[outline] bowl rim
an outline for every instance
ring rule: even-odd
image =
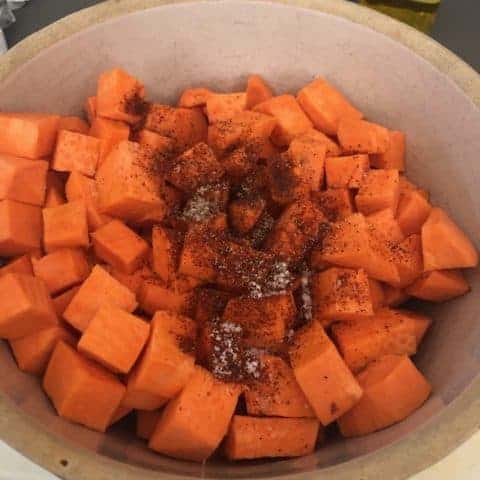
[[[464,392],[440,413],[403,439],[369,454],[325,469],[273,478],[286,479],[293,477],[303,480],[316,478],[341,480],[386,478],[390,480],[403,480],[439,461],[478,430],[477,424],[480,413],[480,374]],[[42,467],[62,478],[70,480],[126,480],[132,478],[147,480],[156,478],[187,479],[191,478],[144,469],[95,454],[83,448],[64,442],[58,437],[44,430],[39,423],[33,422],[0,391],[0,438],[8,444]],[[476,106],[480,109],[480,75],[461,59],[433,39],[410,27],[373,10],[342,0],[242,0],[244,1],[279,4],[309,9],[341,17],[370,28],[402,44],[427,61],[459,87]],[[48,47],[84,29],[116,17],[155,7],[185,3],[197,3],[234,2],[238,0],[109,0],[65,17],[24,39],[0,58],[0,83],[19,67]]]

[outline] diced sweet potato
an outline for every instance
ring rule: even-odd
[[[324,215],[330,222],[336,222],[344,219],[351,215],[354,212],[353,199],[351,192],[347,188],[341,189],[337,188],[333,189],[329,189],[319,192],[312,192],[312,198],[317,204]]]
[[[140,438],[145,440],[149,440],[154,431],[159,419],[161,414],[160,410],[147,411],[143,410],[136,410],[136,435]]]
[[[114,120],[118,120],[133,124],[139,121],[146,108],[144,100],[144,86],[135,78],[119,68],[118,68],[100,74],[98,81],[96,99],[96,115]]]
[[[384,288],[380,282],[376,280],[369,278],[368,281],[369,287],[372,306],[374,312],[375,312],[385,305],[385,299]]]
[[[9,257],[37,251],[41,248],[42,226],[42,211],[40,207],[29,205],[23,203],[10,200],[4,200],[0,202],[0,255]]]
[[[431,211],[432,207],[420,190],[413,190],[400,196],[400,198],[397,210],[397,221],[402,231],[405,235],[416,234],[420,233],[423,225],[427,219]]]
[[[282,457],[294,457],[308,455],[314,451],[320,424],[316,419],[300,418],[260,418],[235,415],[232,420],[224,445],[224,451],[228,459],[233,460]]]
[[[87,117],[89,124],[91,125],[97,114],[97,100],[96,96],[90,96],[85,100],[84,107],[84,111]]]
[[[75,336],[62,325],[56,325],[41,330],[21,338],[13,340],[9,342],[20,370],[36,375],[43,375],[56,344],[61,340],[73,346],[76,342]]]
[[[393,214],[391,209],[387,208],[388,209],[380,210],[367,216],[366,220],[370,228],[371,233],[395,244],[405,240],[405,235]]]
[[[341,145],[345,152],[353,153],[376,154],[381,154],[386,152],[390,146],[390,135],[388,130],[382,126],[363,120],[351,118],[343,118],[338,125],[338,138]]]
[[[55,145],[60,117],[55,115],[36,113],[14,113],[0,112],[0,153],[33,159],[36,159],[50,156],[53,152]]]
[[[65,190],[65,182],[63,178],[63,173],[50,170],[47,171],[46,184],[46,189],[45,196],[44,207],[54,207],[66,203]]]
[[[87,213],[85,205],[82,201],[77,200],[60,206],[43,209],[43,240],[44,248],[48,253],[60,248],[65,248],[88,247],[89,243],[87,217]]]
[[[129,125],[120,121],[111,120],[106,118],[96,117],[93,121],[89,130],[88,134],[100,140],[100,146],[98,164],[100,165],[113,148],[118,143],[129,139],[130,131]]]
[[[1,277],[9,273],[16,273],[29,275],[33,276],[33,271],[31,257],[30,255],[24,255],[12,260],[6,265],[0,268],[0,277]]]
[[[390,143],[388,148],[385,153],[371,155],[370,159],[370,163],[372,167],[384,169],[396,169],[402,172],[405,171],[405,152],[406,146],[405,133],[398,131],[389,131]]]
[[[302,200],[294,203],[287,207],[275,224],[271,233],[267,241],[267,250],[277,256],[290,262],[299,261],[314,244],[324,229],[324,225],[327,223],[325,218],[317,205],[309,200]]]
[[[91,177],[95,175],[100,156],[101,143],[97,138],[66,130],[61,130],[59,133],[55,151],[52,163],[52,168],[57,171],[70,172],[77,171]]]
[[[86,208],[88,225],[90,231],[94,231],[103,225],[111,221],[111,217],[100,212],[98,204],[98,195],[96,181],[76,171],[70,173],[68,180],[65,186],[65,192],[69,202],[78,201],[84,202]]]
[[[325,145],[326,151],[326,157],[335,156],[341,156],[342,150],[338,144],[328,136],[318,130],[312,128],[301,134],[295,138],[308,142],[317,143],[321,143]]]
[[[359,154],[347,156],[330,157],[325,160],[325,167],[327,186],[329,188],[359,188],[362,184],[365,176],[369,170],[369,162],[368,155]]]
[[[341,433],[346,437],[353,437],[365,435],[392,425],[404,419],[421,406],[429,397],[432,387],[407,356],[387,355],[370,364],[365,370],[358,375],[357,379],[364,391],[364,395],[358,404],[338,420]]]
[[[208,127],[208,144],[219,157],[224,155],[226,151],[237,145],[242,144],[247,145],[251,147],[257,145],[265,145],[277,124],[277,120],[272,116],[254,111],[242,111],[227,121],[220,121]]]
[[[244,393],[247,411],[249,415],[258,416],[301,417],[315,417],[314,413],[296,380],[292,370],[285,361],[278,357],[270,355],[263,355],[261,358],[261,372],[260,379],[250,384]]]
[[[141,358],[128,377],[127,392],[121,404],[135,408],[145,410],[155,410],[164,404],[167,400],[176,396],[188,383],[194,373],[195,358],[194,353],[196,330],[195,324],[190,318],[166,311],[158,311],[153,318],[151,325],[151,333],[145,350]]]
[[[249,110],[253,109],[256,105],[261,103],[273,97],[273,94],[271,89],[262,77],[258,75],[251,75],[247,78],[246,99],[246,103],[245,108]]]
[[[421,233],[425,271],[444,269],[467,268],[478,266],[478,253],[474,245],[462,230],[453,222],[445,211],[439,208],[433,208],[427,220],[422,227]]]
[[[470,290],[470,286],[460,270],[438,270],[425,273],[406,289],[406,293],[417,298],[424,300],[436,302],[444,302],[465,294]]]
[[[90,272],[90,267],[85,254],[82,250],[78,249],[64,248],[66,249],[59,249],[39,259],[32,259],[34,275],[43,280],[49,292],[53,295],[58,293],[80,283],[87,278]]]
[[[10,273],[0,277],[0,338],[14,340],[37,332],[43,329],[56,325],[58,322],[49,293],[43,281],[31,276],[22,274]]]
[[[367,321],[363,319],[356,319],[333,325],[332,330],[332,335],[346,363],[353,372],[358,372],[372,361],[388,354],[407,355],[413,355],[432,321],[428,317],[404,310],[394,310],[385,308],[380,310]]]
[[[146,262],[137,270],[131,274],[126,274],[121,271],[109,266],[108,270],[111,275],[123,285],[125,286],[136,295],[137,295],[144,281],[154,276],[152,270]]]
[[[66,130],[86,135],[88,134],[90,128],[87,122],[83,119],[77,116],[64,116],[60,118],[58,128],[58,130]]]
[[[62,417],[101,432],[106,430],[114,413],[117,409],[125,392],[125,387],[113,374],[83,357],[66,343],[59,341],[50,359],[43,381],[43,388],[52,401],[58,414]]]
[[[320,254],[322,260],[330,264],[351,268],[363,268],[369,277],[389,283],[395,283],[399,281],[399,275],[398,270],[393,260],[390,246],[372,235],[365,218],[362,214],[356,213],[333,225],[323,240],[322,247],[317,250]]]
[[[229,119],[239,112],[246,109],[246,92],[239,92],[237,93],[232,93],[224,94],[216,93],[208,96],[206,103],[206,113],[210,124],[214,123],[218,121],[224,121]]]
[[[226,434],[237,403],[241,388],[235,384],[228,384],[218,381],[207,371],[200,367],[195,367],[194,373],[181,393],[167,405],[162,414],[150,439],[149,447],[158,452],[176,458],[203,462],[212,455]]]
[[[239,234],[244,234],[250,231],[255,225],[263,214],[266,204],[265,200],[262,197],[258,196],[257,197],[247,198],[241,198],[231,201],[229,205],[229,219],[232,226]]]
[[[399,198],[400,191],[399,186],[399,177],[398,170],[382,170],[370,170],[364,177],[359,190],[355,197],[355,201],[358,211],[366,215],[389,208],[393,214],[396,214]]]
[[[203,185],[216,182],[220,180],[224,173],[223,165],[217,160],[211,148],[206,143],[199,143],[194,146],[175,159],[168,163],[166,167],[165,176],[168,181],[181,190],[188,192],[193,192]]]
[[[239,297],[231,299],[227,304],[223,316],[223,320],[229,322],[236,324],[241,326],[245,343],[250,346],[261,348],[269,347],[283,341],[287,330],[294,322],[296,311],[295,303],[292,294],[287,294],[270,296],[261,298]]]
[[[146,258],[149,252],[149,245],[145,240],[119,220],[113,220],[92,233],[92,242],[95,253],[98,258],[108,263],[117,269],[127,274],[131,274],[139,268]]]
[[[352,106],[344,96],[335,88],[322,78],[318,78],[301,89],[298,94],[297,99],[301,107],[305,111],[317,129],[325,133],[331,135],[336,135],[338,130],[340,120],[345,118],[360,119],[363,117],[362,113]]]
[[[77,347],[79,352],[101,364],[115,373],[127,374],[133,366],[140,354],[148,338],[150,330],[149,324],[137,317],[119,308],[107,304],[99,308],[81,337]]]
[[[314,318],[322,319],[322,324],[325,324],[325,319],[329,322],[347,320],[351,318],[365,318],[373,314],[372,298],[371,298],[368,278],[364,270],[357,270],[341,268],[330,268],[322,272],[315,274],[312,278],[311,284]]]
[[[76,286],[53,298],[53,306],[56,313],[59,318],[62,317],[64,312],[68,306],[71,301],[78,291],[80,287]]]
[[[142,145],[153,149],[161,153],[169,153],[173,151],[175,143],[172,139],[166,136],[161,135],[157,133],[146,129],[143,129],[138,132],[136,136],[136,140]]]
[[[153,271],[165,282],[171,281],[175,276],[178,268],[180,255],[183,241],[183,235],[179,232],[175,230],[166,228],[158,225],[154,227],[152,231]]]
[[[99,308],[104,305],[116,306],[130,312],[136,309],[137,304],[135,296],[128,288],[121,284],[97,264],[92,270],[89,276],[84,282],[66,309],[63,316],[65,320],[78,330],[83,332],[87,327]]]
[[[204,115],[199,109],[193,108],[174,108],[166,105],[156,104],[152,104],[147,115],[144,128],[155,132],[172,139],[175,143],[175,147],[178,152],[182,152],[186,149],[198,143],[206,141],[208,128],[206,119]]]
[[[255,106],[253,110],[265,114],[272,115],[278,121],[272,133],[272,141],[279,146],[287,146],[292,141],[294,137],[303,133],[312,128],[313,125],[300,107],[295,98],[291,95],[281,95],[269,99]]]
[[[102,213],[114,216],[126,221],[136,222],[153,213],[158,221],[162,220],[167,210],[166,204],[160,193],[164,184],[154,158],[148,150],[137,143],[125,141],[119,143],[110,153],[99,168],[96,178],[99,207]]]
[[[204,107],[209,97],[215,93],[208,88],[200,87],[196,88],[189,88],[183,91],[178,102],[178,106],[181,107],[187,108]]]
[[[313,321],[296,333],[289,351],[290,359],[296,379],[320,422],[324,425],[328,425],[349,410],[358,402],[362,395],[362,390],[338,352],[335,346],[328,337],[320,323]]]
[[[0,200],[8,199],[38,206],[43,206],[45,198],[46,188],[46,178],[49,165],[47,161],[39,160],[32,160],[0,154]]]
[[[414,282],[423,272],[422,244],[420,235],[411,235],[397,245],[392,247],[393,260],[397,268],[399,275],[399,280],[391,285],[402,288]]]
[[[397,307],[408,301],[411,297],[404,290],[397,287],[392,287],[394,286],[383,284],[384,302],[384,306],[393,307]]]
[[[197,299],[194,318],[198,325],[201,325],[212,319],[221,317],[229,300],[231,299],[232,295],[228,292],[223,291],[210,288],[202,288],[197,291]]]

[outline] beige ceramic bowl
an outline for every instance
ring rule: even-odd
[[[477,191],[480,184],[480,77],[458,58],[418,32],[374,12],[340,0],[269,2],[233,1],[180,3],[157,0],[112,0],[66,18],[25,40],[0,60],[0,105],[2,109],[77,113],[84,98],[95,91],[95,79],[102,70],[120,65],[145,81],[151,98],[172,103],[184,87],[204,84],[216,90],[242,88],[248,72],[263,74],[278,92],[294,91],[320,73],[340,87],[367,116],[383,124],[407,131],[409,175],[431,191],[433,200],[448,209],[476,241],[480,230],[480,204]],[[149,452],[132,434],[118,429],[104,436],[60,420],[41,392],[37,380],[18,371],[6,345],[0,345],[0,436],[19,451],[63,478],[79,480],[114,480],[184,477],[245,478],[293,477],[344,480],[400,480],[434,463],[473,433],[480,419],[480,335],[479,272],[472,272],[469,277],[474,289],[472,295],[429,310],[435,322],[416,360],[433,385],[435,393],[423,408],[401,424],[365,438],[336,442],[302,459],[271,462],[267,461],[230,465],[217,461],[202,465],[172,460]]]

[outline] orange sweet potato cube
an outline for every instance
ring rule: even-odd
[[[100,75],[98,81],[96,99],[96,115],[114,120],[124,121],[128,123],[133,124],[139,121],[146,108],[145,104],[143,100],[144,94],[144,86],[136,78],[119,68],[115,68]]]
[[[88,247],[89,241],[86,205],[81,201],[73,201],[56,207],[44,208],[42,212],[43,214],[43,239],[44,247],[47,252],[51,252],[56,249],[63,248]]]
[[[271,115],[277,120],[277,124],[272,133],[272,141],[279,146],[288,146],[294,137],[303,133],[311,129],[313,125],[300,106],[295,98],[291,95],[282,95],[274,97],[259,104],[254,107],[254,111],[266,114]]]
[[[297,331],[289,351],[290,359],[296,379],[320,422],[326,426],[338,418],[353,407],[360,399],[362,395],[362,390],[332,342],[327,335],[319,322],[314,321]]]
[[[91,177],[95,174],[99,160],[101,143],[97,138],[66,130],[61,130],[59,133],[56,147],[52,163],[52,168],[57,171],[62,171],[66,172],[77,171]]]
[[[87,135],[89,131],[89,124],[83,119],[77,116],[61,116],[59,123],[59,130],[66,130]]]
[[[471,289],[461,270],[438,270],[434,271],[426,272],[405,290],[408,294],[426,301],[439,302],[447,301],[465,294]]]
[[[364,177],[369,170],[369,160],[368,155],[358,154],[360,155],[355,155],[335,157],[330,157],[325,160],[325,166],[327,186],[329,188],[359,188],[363,182]]]
[[[341,268],[330,268],[322,272],[315,274],[312,279],[311,286],[313,300],[314,318],[321,319],[323,325],[337,320],[341,321],[359,317],[367,317],[373,315],[373,310],[368,278],[364,270],[361,269],[357,270]]]
[[[312,197],[319,207],[324,216],[331,222],[336,222],[344,219],[349,216],[354,212],[353,197],[349,189],[345,188],[342,189],[338,188],[329,188],[320,192],[312,192]]]
[[[206,118],[200,109],[192,108],[175,108],[167,105],[155,104],[150,105],[149,111],[146,117],[144,128],[170,138],[174,141],[175,150],[180,153],[200,142],[206,141],[208,128]]]
[[[63,172],[56,172],[52,170],[47,171],[46,184],[46,189],[45,196],[44,207],[52,207],[60,205],[66,203],[65,192],[65,182],[63,178]]]
[[[160,410],[147,411],[143,410],[136,410],[136,435],[140,438],[145,440],[149,440],[154,431],[159,419],[161,414]]]
[[[391,209],[387,208],[388,209],[380,210],[366,217],[366,220],[369,226],[370,232],[374,235],[380,238],[385,239],[389,242],[396,244],[404,240],[405,236],[400,226]]]
[[[31,257],[30,255],[24,255],[12,260],[6,265],[0,268],[0,277],[5,275],[9,273],[17,273],[29,275],[34,276]]]
[[[152,231],[153,270],[163,281],[168,282],[172,280],[175,276],[178,268],[179,261],[183,240],[183,236],[178,231],[159,226],[155,226]]]
[[[107,269],[112,276],[136,295],[137,295],[144,281],[154,276],[152,270],[148,264],[144,263],[140,268],[131,274],[126,274],[119,270],[115,268],[108,266],[107,265]]]
[[[230,93],[224,94],[216,93],[209,96],[206,101],[206,113],[209,123],[214,123],[221,120],[224,121],[229,119],[239,112],[246,109],[246,92],[239,92],[237,93]]]
[[[97,257],[113,266],[115,268],[127,274],[131,274],[141,266],[149,253],[149,245],[145,240],[119,220],[113,220],[91,234],[94,251]]]
[[[63,317],[63,314],[66,309],[71,301],[78,291],[80,287],[76,286],[53,298],[53,305],[58,317]]]
[[[355,201],[358,211],[366,215],[388,208],[395,214],[397,210],[400,192],[399,181],[399,174],[397,169],[383,170],[379,169],[377,170],[370,170],[364,177],[359,190],[355,198]]]
[[[252,229],[261,217],[266,206],[266,201],[260,196],[254,196],[250,198],[240,198],[231,201],[228,208],[230,224],[235,230],[241,234],[245,234]]]
[[[65,311],[63,316],[65,320],[78,330],[83,332],[87,327],[99,308],[104,305],[109,305],[121,308],[128,312],[132,312],[136,308],[137,304],[134,294],[127,288],[110,275],[100,266],[96,265],[73,298]]]
[[[203,107],[206,105],[207,99],[215,93],[208,88],[200,87],[195,88],[189,88],[183,91],[180,97],[178,102],[178,106],[188,108]]]
[[[66,196],[69,202],[76,201],[83,201],[86,207],[88,225],[90,231],[93,231],[111,220],[111,217],[100,212],[98,204],[98,195],[96,181],[76,171],[70,173],[68,180],[65,186],[65,190]]]
[[[43,206],[45,198],[46,188],[46,178],[49,165],[47,161],[41,160],[32,160],[1,154],[0,155],[0,200],[8,199],[39,206]]]
[[[360,119],[345,118],[340,121],[337,134],[339,142],[345,152],[352,153],[375,154],[381,154],[386,152],[390,146],[390,135],[388,130],[383,126]]]
[[[136,141],[142,145],[153,149],[161,153],[171,153],[174,149],[175,143],[172,139],[168,137],[146,129],[141,129],[136,135]]]
[[[56,115],[37,113],[14,113],[0,112],[0,153],[32,159],[36,159],[50,156],[53,152],[57,135],[60,117]]]
[[[39,259],[32,259],[34,275],[43,280],[45,283],[49,292],[53,295],[58,293],[84,281],[88,276],[90,272],[90,267],[85,254],[82,250],[78,249],[64,248],[66,249],[59,249]]]
[[[128,124],[120,121],[111,120],[106,118],[96,117],[93,121],[89,130],[88,134],[93,137],[100,139],[99,166],[115,145],[116,145],[121,141],[128,140],[130,135],[130,128]]]
[[[46,287],[42,280],[28,275],[20,274],[10,273],[0,277],[0,337],[11,340],[20,338],[51,326],[56,325],[58,321],[50,296]]]
[[[240,386],[221,382],[217,380],[207,371],[200,367],[196,366],[192,375],[182,392],[168,404],[162,413],[149,442],[149,447],[158,452],[176,458],[202,462],[210,457],[219,445],[226,433],[237,403],[241,390]]]
[[[78,350],[86,356],[96,361],[115,373],[127,374],[131,369],[139,356],[149,336],[150,326],[143,320],[117,307],[109,305],[103,305],[95,314],[82,336],[77,346]]]
[[[199,326],[216,317],[220,318],[223,314],[225,308],[228,302],[232,297],[231,292],[226,292],[212,288],[199,288],[197,291],[197,299],[195,312],[193,317]]]
[[[363,115],[349,103],[347,99],[335,88],[322,78],[317,78],[299,91],[297,98],[298,102],[315,126],[321,131],[329,135],[336,135],[338,130],[340,120],[346,118],[361,119]]]
[[[172,398],[178,394],[185,386],[194,372],[196,326],[194,321],[187,317],[170,312],[158,311],[152,320],[150,337],[145,350],[139,361],[129,375],[127,385],[127,393],[121,404],[134,408],[146,410],[152,410],[156,409],[165,403],[167,399]]]
[[[320,425],[318,420],[309,418],[263,418],[235,415],[232,420],[224,445],[224,451],[227,458],[233,460],[284,457],[298,457],[310,454],[314,452]]]
[[[381,154],[371,155],[370,158],[370,165],[376,168],[387,169],[396,169],[400,171],[405,171],[405,156],[406,144],[405,133],[398,131],[389,131],[390,143],[386,152]]]
[[[118,144],[110,153],[99,168],[96,178],[99,207],[102,213],[114,216],[126,221],[136,222],[148,214],[155,213],[157,221],[161,221],[165,215],[167,209],[165,202],[160,193],[164,184],[154,158],[149,150],[135,142],[123,141]]]
[[[57,345],[50,359],[43,381],[43,388],[52,402],[58,414],[65,419],[84,425],[94,430],[104,432],[109,425],[111,419],[119,406],[125,391],[125,387],[114,375],[98,365],[85,358],[79,353],[65,343],[60,341]]]
[[[241,326],[245,343],[251,346],[261,348],[268,347],[282,342],[285,336],[287,330],[293,323],[296,313],[296,308],[293,296],[289,293],[282,295],[276,295],[262,298],[240,297],[231,299],[226,306],[223,316],[224,321],[231,322]]]
[[[56,344],[61,340],[73,346],[76,342],[75,336],[62,325],[55,325],[31,334],[21,338],[10,341],[10,345],[18,365],[21,370],[36,375],[43,375]]]
[[[273,94],[271,89],[266,82],[261,76],[257,75],[250,75],[247,80],[246,97],[246,103],[245,108],[249,110],[256,106],[256,105],[265,101],[273,97]]]
[[[29,205],[23,203],[10,200],[4,200],[0,202],[0,255],[9,257],[37,251],[41,248],[42,228],[42,211],[40,207]]]
[[[295,201],[285,209],[275,224],[267,240],[266,246],[268,251],[281,258],[287,261],[292,262],[301,260],[317,239],[327,221],[320,209],[315,203],[308,199]]]
[[[210,183],[214,183],[222,178],[224,171],[223,167],[217,159],[211,148],[206,143],[198,143],[190,149],[185,152],[174,160],[168,163],[165,174],[168,181],[181,190],[188,192],[193,192],[201,186]]]
[[[423,225],[427,219],[432,209],[432,206],[422,193],[422,191],[417,189],[403,193],[401,192],[396,215],[398,223],[403,233],[407,235],[420,233]]]
[[[259,379],[248,386],[244,393],[247,411],[249,415],[258,416],[299,417],[315,417],[314,413],[296,380],[292,370],[285,361],[278,357],[270,355],[263,355],[261,358],[261,374]]]
[[[409,285],[422,275],[424,269],[423,260],[421,235],[414,234],[407,237],[407,238],[397,245],[392,247],[392,254],[394,258],[394,262],[399,273],[399,278],[398,282],[391,283],[393,287],[403,288]]]

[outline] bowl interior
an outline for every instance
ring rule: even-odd
[[[168,5],[120,17],[90,28],[56,44],[25,64],[0,85],[0,104],[3,110],[49,111],[70,114],[79,113],[85,97],[94,94],[98,73],[113,66],[121,66],[144,81],[150,98],[160,102],[175,102],[182,89],[191,86],[206,86],[219,91],[242,89],[248,73],[262,74],[278,92],[294,92],[317,75],[324,76],[343,91],[369,118],[396,129],[405,130],[408,138],[408,176],[431,192],[433,201],[446,208],[476,242],[480,228],[480,204],[476,193],[480,182],[480,135],[480,112],[453,82],[411,51],[387,37],[368,28],[328,14],[302,8],[277,4],[234,0],[225,3],[215,2]],[[479,271],[468,274],[474,293],[449,304],[425,308],[434,317],[434,324],[416,360],[433,385],[434,394],[425,406],[404,422],[366,438],[335,442],[302,459],[228,465],[219,460],[203,466],[169,459],[150,452],[128,432],[128,420],[107,435],[97,434],[59,419],[39,389],[38,381],[18,371],[6,344],[0,344],[0,389],[16,406],[56,435],[99,454],[146,468],[193,476],[234,477],[266,477],[336,465],[400,440],[442,411],[461,394],[478,373],[480,364],[480,331],[477,289],[480,285]]]

